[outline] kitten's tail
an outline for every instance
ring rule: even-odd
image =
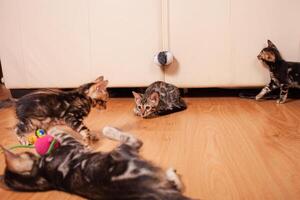
[[[8,98],[8,99],[0,101],[0,109],[3,108],[7,108],[15,105],[17,101],[17,99],[12,98]]]
[[[240,94],[239,92],[239,97],[244,98],[251,99],[255,99],[255,98],[258,93],[253,93],[247,92],[249,93],[242,92]],[[279,95],[277,94],[267,94],[267,95],[262,98],[262,99],[269,100],[275,100],[279,98]]]

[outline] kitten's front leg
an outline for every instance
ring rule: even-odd
[[[263,97],[270,92],[277,88],[278,88],[278,87],[272,79],[271,82],[261,90],[261,92],[254,98],[257,100],[261,99]]]
[[[281,99],[277,100],[277,103],[281,104],[285,103],[286,99],[287,99],[289,87],[287,86],[289,85],[283,84],[280,89],[280,98]]]
[[[96,136],[98,135],[91,134],[89,129],[83,124],[83,119],[81,118],[77,118],[71,115],[72,116],[66,116],[65,120],[66,124],[70,126],[74,131],[78,132],[82,136],[85,143],[87,144],[92,140],[96,140],[100,139]]]
[[[268,86],[265,86],[261,91],[255,98],[257,100],[261,99],[261,98],[271,91]]]
[[[133,111],[136,116],[141,116],[141,115],[137,108],[135,107],[134,107]]]

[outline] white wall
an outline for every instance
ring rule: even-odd
[[[56,87],[63,85],[67,87],[77,85],[79,80],[87,81],[90,77],[89,37],[88,26],[88,7],[84,0],[46,0],[48,1],[28,0],[24,1],[20,0],[0,0],[0,11],[1,15],[0,20],[1,33],[0,40],[0,56],[3,68],[5,84],[10,88],[45,87],[51,86]]]
[[[267,69],[263,67],[257,60],[257,56],[261,50],[266,44],[267,39],[271,39],[281,51],[284,58],[300,62],[300,28],[299,24],[300,14],[300,0],[295,0],[191,0],[170,0],[170,47],[179,61],[166,69],[166,81],[172,82],[182,87],[236,87],[259,86],[266,84],[269,79],[269,74]]]
[[[165,80],[181,87],[232,87],[259,86],[268,82],[268,73],[255,58],[268,39],[271,39],[278,47],[285,58],[289,60],[300,61],[300,27],[298,22],[300,18],[300,0],[292,0],[169,0],[169,34],[169,46],[176,58],[176,62],[164,71],[153,64],[153,55],[162,48],[161,19],[161,0],[13,0],[0,0],[0,57],[3,67],[5,83],[8,88],[65,87],[74,87],[102,75],[109,79],[111,87],[122,87],[145,86],[156,80]]]
[[[91,66],[93,73],[99,74],[103,74],[110,80],[110,86],[118,87],[122,86],[131,87],[144,85],[148,85],[155,80],[163,80],[163,74],[160,68],[153,64],[153,57],[160,48],[160,0],[99,0],[91,0],[89,4],[90,32]]]
[[[149,0],[145,1],[135,0],[45,0],[0,0],[0,56],[3,68],[5,84],[9,88],[69,87],[75,87],[83,83],[93,80],[103,74],[110,82],[110,86],[116,87],[125,86],[129,87],[147,85],[156,80],[164,80],[164,75],[160,68],[153,64],[153,56],[160,48],[160,0]]]
[[[200,87],[223,86],[228,86],[231,84],[227,81],[233,80],[232,67],[230,63],[230,4],[229,0],[209,0],[205,1],[201,0],[188,0],[184,1],[180,0],[171,0],[169,5],[170,35],[170,48],[176,57],[176,62],[166,70],[166,81],[174,83],[179,86],[184,87]]]
[[[268,39],[272,40],[281,52],[283,57],[288,60],[299,61],[300,63],[300,28],[299,24],[300,14],[300,1],[298,0],[231,0],[232,7],[231,12],[231,27],[232,31],[231,35],[232,45],[232,61],[234,77],[233,81],[234,85],[240,85],[245,86],[249,85],[254,86],[264,84],[268,78],[269,74],[265,68],[257,61],[256,57],[264,46],[266,46],[266,40]]]

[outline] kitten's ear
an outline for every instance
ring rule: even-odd
[[[106,88],[109,82],[110,81],[106,80],[102,82],[102,86],[105,88]]]
[[[108,84],[108,80],[104,80],[106,81],[102,81],[99,83],[97,83],[96,89],[97,91],[101,91],[106,89]]]
[[[33,168],[34,164],[34,160],[29,156],[30,155],[25,153],[21,154],[15,154],[6,149],[1,146],[3,152],[5,157],[6,166],[9,171],[19,174],[27,174],[31,172]]]
[[[150,99],[152,103],[156,106],[158,105],[159,101],[159,93],[158,92],[154,92],[150,95]]]
[[[136,102],[139,102],[142,98],[142,94],[134,92],[133,90],[132,93],[134,97]]]
[[[88,94],[89,91],[92,86],[96,84],[94,83],[86,83],[88,84],[84,84],[80,86],[77,90],[78,91],[81,93]]]
[[[104,80],[104,78],[105,77],[102,76],[98,77],[95,81],[95,82],[99,82]]]
[[[266,42],[268,43],[268,47],[274,48],[278,48],[269,40]]]

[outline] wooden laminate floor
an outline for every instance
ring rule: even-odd
[[[272,101],[258,102],[251,100],[221,97],[223,98],[186,98],[189,108],[185,111],[153,119],[141,119],[132,114],[133,99],[111,99],[106,111],[93,110],[86,120],[86,124],[94,132],[100,134],[103,126],[110,125],[132,133],[144,141],[141,153],[146,159],[150,160],[164,168],[173,167],[177,169],[185,186],[185,194],[191,197],[210,200],[238,199],[261,200],[300,200],[300,101],[291,101],[281,106]],[[6,189],[0,188],[0,199],[7,200],[51,200],[56,199],[65,200],[82,199],[79,197],[60,192],[28,193],[13,192]],[[6,147],[17,143],[16,139],[12,133],[12,128],[15,122],[13,108],[0,110],[0,143]],[[117,144],[103,137],[99,142],[93,145],[95,149],[107,151]],[[3,174],[4,166],[4,157],[0,154],[0,174]],[[2,91],[0,97],[3,98],[8,94]]]

